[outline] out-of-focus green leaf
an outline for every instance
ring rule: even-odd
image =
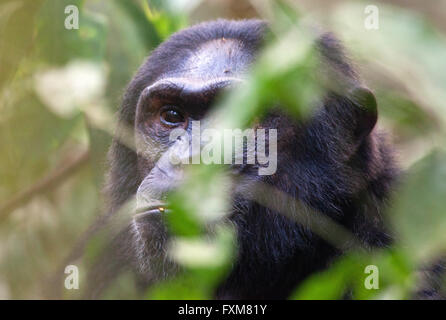
[[[161,43],[162,38],[159,34],[157,30],[152,21],[147,18],[145,11],[144,1],[126,0],[116,0],[116,5],[122,9],[128,16],[131,20],[133,25],[139,34],[138,37],[144,46],[146,50],[149,50]]]
[[[379,21],[380,25],[378,30],[368,30],[363,26],[366,16],[364,12],[365,4],[349,2],[340,6],[333,16],[336,23],[337,30],[349,44],[350,49],[365,60],[361,63],[365,65],[370,64],[372,75],[380,70],[384,73],[371,84],[376,88],[382,87],[383,90],[389,90],[389,85],[386,79],[390,78],[399,83],[400,88],[409,93],[414,102],[433,112],[438,120],[442,121],[442,127],[446,121],[445,113],[446,87],[446,75],[444,71],[446,51],[446,38],[435,29],[429,21],[413,11],[389,6],[383,3],[379,3]]]
[[[150,21],[154,24],[158,33],[163,40],[167,39],[171,34],[181,29],[187,25],[187,22],[185,18],[180,16],[175,19],[173,19],[166,14],[162,12],[157,12],[159,13],[154,13],[149,16]]]
[[[170,228],[176,235],[183,236],[195,236],[204,231],[204,225],[217,221],[223,217],[228,208],[228,190],[230,182],[226,178],[224,174],[217,166],[202,165],[200,166],[189,166],[185,181],[179,189],[171,194],[169,198],[169,204],[174,214],[167,216]]]
[[[413,271],[412,266],[406,257],[405,252],[391,249],[375,252],[349,253],[335,262],[328,269],[310,276],[297,289],[289,298],[300,300],[327,300],[351,298],[356,299],[402,299],[407,298],[408,293],[414,288],[414,282],[412,276]],[[376,267],[378,273],[376,274],[378,288],[367,288],[365,284],[370,273],[366,273],[366,266],[371,266]]]
[[[33,1],[11,0],[3,1],[0,5],[0,64],[1,68],[0,79],[0,89],[14,76],[20,63],[25,56],[29,55],[33,48],[36,22],[36,17],[43,2],[40,0]]]
[[[437,124],[433,114],[430,114],[423,109],[408,97],[395,91],[385,90],[379,90],[375,95],[379,97],[380,115],[381,115],[392,122],[396,130],[399,130],[399,133],[404,136],[420,136],[432,131],[437,128]]]
[[[408,254],[416,261],[426,263],[446,250],[446,214],[445,210],[446,206],[446,155],[444,151],[437,150],[415,164],[410,170],[405,178],[402,186],[398,192],[394,205],[393,222],[394,227],[398,230],[402,246],[406,249]]]
[[[163,282],[151,289],[147,295],[147,299],[162,300],[201,300],[210,299],[212,292],[206,290],[202,285],[202,283],[198,282],[196,276],[184,274]]]
[[[164,281],[149,289],[147,297],[151,299],[209,299],[213,298],[215,288],[227,273],[230,269],[234,255],[234,235],[232,230],[226,227],[218,227],[211,236],[196,237],[195,239],[177,237],[173,242],[169,251],[171,256],[182,268],[180,273],[170,280]]]
[[[342,299],[345,294],[347,283],[346,273],[343,271],[342,266],[337,268],[330,268],[328,272],[323,272],[312,277],[299,287],[298,291],[291,296],[290,299],[295,300],[331,300]]]
[[[269,44],[254,66],[249,78],[227,98],[222,101],[216,118],[220,120],[218,125],[222,128],[244,128],[256,117],[263,115],[270,108],[278,104],[285,110],[297,117],[302,117],[309,114],[313,110],[314,104],[321,95],[322,89],[315,74],[318,66],[318,59],[316,53],[315,43],[304,27],[298,26],[292,28],[285,34]]]

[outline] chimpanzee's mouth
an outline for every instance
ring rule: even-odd
[[[170,211],[166,204],[164,203],[157,203],[155,204],[151,204],[151,205],[138,208],[135,211],[135,215],[145,215],[160,214],[164,214],[169,212]]]

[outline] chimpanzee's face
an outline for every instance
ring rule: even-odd
[[[136,111],[135,125],[139,171],[143,180],[138,192],[139,198],[150,199],[156,208],[167,192],[173,189],[182,180],[184,165],[172,164],[172,156],[183,159],[190,156],[190,146],[194,127],[199,121],[200,131],[204,130],[209,122],[208,112],[221,91],[236,86],[243,81],[243,77],[253,60],[253,54],[244,48],[239,40],[221,38],[207,41],[187,55],[181,63],[169,65],[169,68],[143,90],[140,96]],[[179,129],[184,130],[185,135],[171,137]]]

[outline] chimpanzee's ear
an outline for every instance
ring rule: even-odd
[[[353,103],[356,108],[354,111],[357,120],[355,129],[354,134],[357,139],[361,140],[370,134],[376,124],[377,120],[377,103],[374,95],[368,88],[362,87],[356,87],[350,91],[349,98]]]

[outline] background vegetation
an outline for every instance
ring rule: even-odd
[[[247,86],[225,98],[220,105],[222,123],[236,127],[248,123],[273,97],[282,101],[297,116],[301,116],[317,88],[311,80],[311,40],[301,36],[309,21],[315,21],[337,34],[346,44],[358,64],[367,83],[376,93],[380,115],[379,126],[390,132],[397,150],[399,161],[407,174],[389,213],[389,221],[398,233],[398,241],[390,248],[371,254],[353,251],[326,271],[307,280],[291,298],[340,299],[346,287],[352,287],[357,298],[403,299],[420,283],[419,270],[437,259],[446,250],[446,103],[446,1],[372,1],[162,0],[145,1],[133,0],[2,0],[0,4],[0,208],[0,298],[44,298],[57,296],[57,292],[66,298],[76,298],[79,292],[56,289],[54,275],[64,276],[63,269],[70,257],[77,257],[72,262],[80,267],[81,285],[86,266],[102,247],[100,241],[85,236],[102,211],[101,191],[106,167],[105,157],[114,129],[114,115],[126,85],[145,57],[173,32],[193,23],[218,17],[235,18],[261,17],[270,21],[273,32]],[[233,230],[219,227],[211,239],[203,233],[204,226],[219,217],[227,204],[223,187],[225,177],[219,167],[198,167],[192,172],[185,188],[171,195],[177,214],[169,217],[169,224],[177,236],[170,253],[184,269],[177,278],[162,283],[141,296],[137,295],[130,275],[122,275],[104,298],[209,298],[215,283],[226,273],[234,255]],[[380,268],[380,290],[364,290],[364,266],[372,263]],[[77,31],[64,29],[65,7],[72,3],[80,8],[80,27]],[[364,29],[364,8],[371,3],[380,9],[380,30]],[[200,194],[206,194],[206,204],[197,208],[195,198]],[[72,252],[83,252],[79,257]]]

